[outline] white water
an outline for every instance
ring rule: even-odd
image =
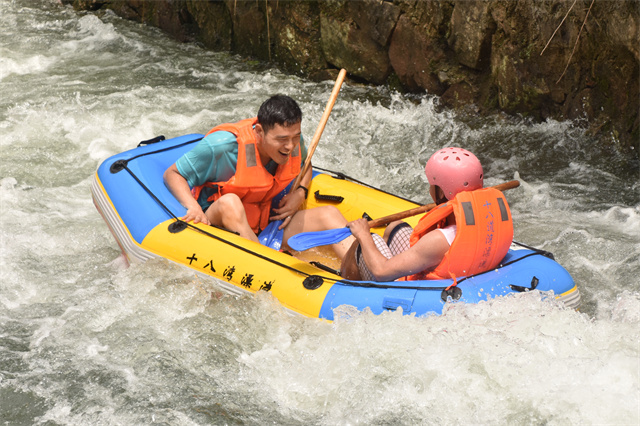
[[[125,269],[116,243],[90,200],[89,184],[100,161],[161,133],[169,137],[209,130],[213,125],[251,116],[266,97],[280,91],[298,99],[304,112],[303,133],[311,139],[334,83],[313,83],[241,59],[174,42],[159,31],[105,14],[76,13],[49,1],[1,1],[0,12],[0,420],[5,424],[116,424],[183,424],[640,424],[640,216],[638,170],[567,122],[530,123],[523,119],[467,117],[442,110],[433,97],[408,98],[379,89],[345,84],[315,156],[315,163],[420,201],[427,201],[422,168],[430,153],[447,144],[460,145],[478,154],[484,164],[488,185],[518,177],[523,187],[508,193],[516,224],[516,240],[553,252],[578,283],[584,301],[580,312],[567,310],[546,296],[535,292],[474,305],[450,305],[441,317],[414,318],[393,313],[376,316],[343,308],[335,323],[288,316],[268,294],[239,298],[221,295],[215,282],[196,279],[191,272],[158,260]]]

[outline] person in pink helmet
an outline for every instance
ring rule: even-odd
[[[482,272],[496,267],[508,251],[513,235],[513,226],[508,205],[501,192],[492,188],[483,189],[483,171],[481,163],[474,154],[462,148],[451,147],[438,150],[427,162],[425,172],[430,186],[429,192],[437,207],[423,216],[415,229],[405,222],[393,222],[386,228],[383,237],[371,233],[367,219],[360,219],[347,224],[356,240],[343,259],[340,272],[343,277],[354,280],[377,281],[437,279],[455,278]]]

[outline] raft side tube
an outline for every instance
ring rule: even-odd
[[[580,301],[579,292],[570,274],[555,261],[530,250],[510,250],[503,263],[514,262],[502,267],[469,278],[461,277],[458,281],[459,298],[449,299],[442,290],[453,284],[453,280],[395,281],[387,283],[356,282],[352,285],[344,282],[337,282],[328,294],[320,312],[322,318],[333,320],[333,310],[341,305],[349,305],[361,310],[368,308],[376,315],[386,310],[397,310],[400,306],[405,314],[414,313],[418,315],[441,314],[445,303],[449,300],[459,303],[477,303],[499,296],[535,290],[543,292],[552,292],[569,308],[577,308]],[[417,289],[394,288],[394,286],[415,286]],[[390,286],[386,288],[370,288],[368,284],[379,286]]]
[[[131,159],[150,152],[155,154],[127,161],[127,166],[144,185],[169,208],[174,215],[180,217],[184,215],[186,210],[170,193],[164,184],[162,177],[164,171],[182,155],[192,149],[203,135],[192,134],[133,149],[109,158],[100,165],[97,172],[101,184],[115,210],[135,241],[139,244],[153,227],[172,216],[156,203],[146,191],[128,171],[122,170],[112,173],[111,166],[118,161]],[[131,208],[133,204],[155,204],[159,208]]]
[[[319,317],[330,320],[334,320],[334,309],[343,305],[355,306],[360,312],[368,308],[375,314],[379,314],[387,310],[394,311],[401,307],[404,314],[408,314],[415,313],[413,306],[416,293],[415,289],[387,288],[373,288],[349,285],[339,281],[335,283],[327,294],[323,304],[320,310]],[[387,283],[372,283],[371,284],[378,285]],[[417,312],[419,316],[426,312]],[[358,283],[366,285],[366,282],[356,282]]]
[[[103,218],[127,260],[128,264],[143,262],[154,258],[159,257],[141,248],[129,231],[115,209],[103,187],[98,174],[94,176],[91,188],[92,196],[94,204]]]

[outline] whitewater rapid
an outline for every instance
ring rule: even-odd
[[[342,306],[334,323],[289,316],[268,293],[238,298],[222,294],[215,280],[198,279],[189,271],[159,260],[127,268],[112,236],[90,199],[91,178],[102,160],[157,135],[173,136],[205,132],[216,124],[252,116],[266,96],[283,92],[297,99],[304,111],[303,134],[311,140],[334,82],[315,83],[227,54],[206,51],[195,45],[177,43],[158,30],[121,19],[110,13],[78,13],[49,0],[0,1],[0,270],[0,418],[6,424],[168,424],[191,425],[216,424],[640,424],[640,212],[638,167],[585,133],[577,122],[531,122],[525,118],[498,116],[483,118],[442,109],[436,97],[400,95],[383,88],[345,83],[314,157],[314,163],[421,202],[428,202],[423,168],[427,158],[441,146],[459,145],[476,153],[483,163],[489,186],[518,177],[522,187],[506,193],[514,216],[516,240],[552,252],[579,285],[583,303],[580,311],[567,310],[548,295],[533,292],[471,305],[451,304],[441,316],[417,318],[390,312],[377,316]]]

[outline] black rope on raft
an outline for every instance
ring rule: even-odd
[[[370,282],[352,281],[342,280],[338,283],[348,286],[356,287],[379,288],[392,288],[397,289],[420,290],[443,290],[448,289],[451,285],[445,286],[432,287],[416,286],[392,285],[387,285]],[[458,285],[464,281],[490,272],[513,264],[532,256],[539,255],[544,255],[536,250],[519,258],[503,264],[498,265],[497,267],[487,271],[471,275],[458,279]]]
[[[538,253],[553,260],[555,260],[555,256],[551,252],[535,248],[516,241],[513,241],[513,243],[524,248],[529,249]]]
[[[131,161],[144,156],[158,153],[168,151],[175,149],[180,148],[189,144],[197,142],[203,139],[203,137],[197,137],[196,139],[190,140],[177,145],[175,145],[163,148],[157,150],[139,154],[125,161]]]

